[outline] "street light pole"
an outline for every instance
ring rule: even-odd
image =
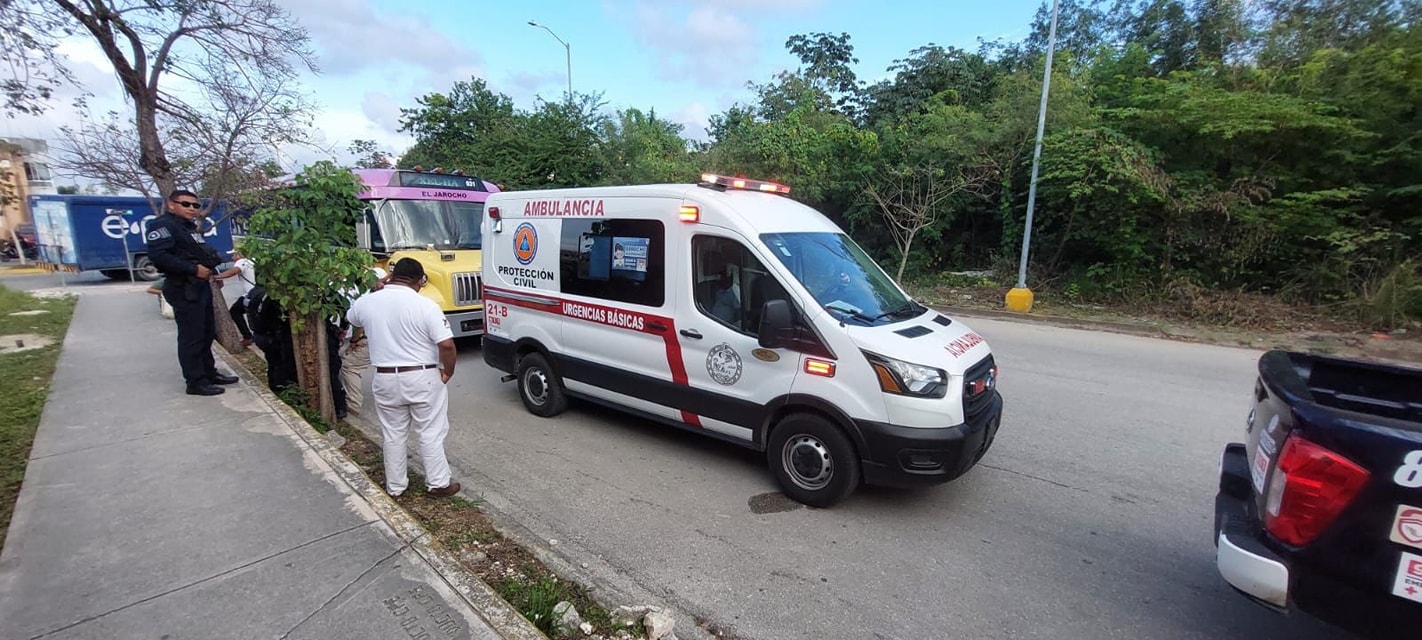
[[[561,44],[565,47],[567,70],[567,101],[571,106],[573,98],[571,76],[571,48],[570,44],[564,41],[548,27],[531,20],[527,22],[530,26],[543,29],[551,35]]]
[[[1026,283],[1026,277],[1041,155],[1055,44],[1058,13],[1058,1],[1053,0],[1052,12],[1046,56],[1033,162],[1020,260],[1019,275],[1016,287],[1008,292],[1005,299],[1006,308],[1013,311],[1025,312],[1031,309],[1033,301],[1033,295]]]

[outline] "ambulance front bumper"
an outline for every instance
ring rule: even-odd
[[[960,425],[926,428],[906,427],[864,420],[855,421],[863,442],[862,468],[865,481],[870,484],[894,487],[909,487],[933,485],[950,481],[962,475],[978,462],[991,446],[1001,421],[1004,401],[994,389],[992,401]]]

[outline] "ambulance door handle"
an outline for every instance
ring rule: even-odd
[[[651,330],[659,332],[663,332],[667,331],[668,327],[664,324],[656,322],[649,322],[647,325]]]
[[[684,329],[680,330],[680,334],[686,337],[694,339],[702,339],[703,335],[694,330],[690,329]]]

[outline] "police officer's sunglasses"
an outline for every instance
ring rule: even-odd
[[[178,205],[189,208],[198,208],[202,205],[198,202],[194,201],[182,201],[174,200],[173,202]]]

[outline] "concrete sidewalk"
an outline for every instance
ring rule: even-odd
[[[481,584],[453,568],[421,531],[323,439],[248,376],[218,397],[186,396],[175,355],[176,330],[140,288],[81,295],[58,365],[0,564],[0,638],[166,638],[532,638],[541,636]]]

